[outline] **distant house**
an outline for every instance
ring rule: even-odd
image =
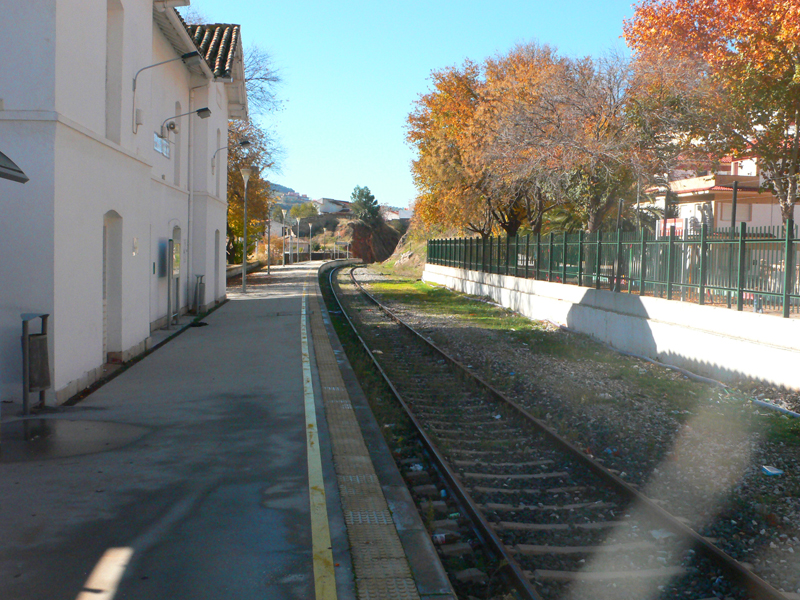
[[[336,200],[328,198],[321,198],[323,199],[313,200],[313,201],[317,206],[320,214],[325,214],[338,213],[347,214],[351,212],[351,203],[347,201]]]
[[[712,228],[730,227],[732,215],[733,183],[737,181],[736,225],[743,222],[749,227],[781,226],[782,218],[780,207],[774,195],[768,191],[759,191],[763,181],[756,159],[750,157],[735,159],[728,158],[723,160],[716,172],[699,174],[690,170],[676,171],[671,174],[673,179],[669,183],[670,196],[669,203],[677,212],[676,218],[668,220],[667,225],[675,225],[678,235],[686,225],[690,233],[698,231],[702,223]],[[653,190],[657,206],[664,209],[665,187],[658,190]],[[800,216],[800,207],[795,207],[795,220]],[[657,230],[661,231],[663,225],[660,221]]]
[[[413,215],[413,211],[406,208],[399,208],[381,205],[380,207],[381,213],[386,221],[405,219],[410,219]]]
[[[239,25],[187,25],[173,7],[189,0],[85,0],[79,3],[51,0],[45,10],[39,2],[12,2],[13,21],[4,30],[4,62],[20,67],[1,71],[0,147],[9,152],[31,180],[22,186],[0,178],[0,400],[19,398],[21,389],[20,312],[50,313],[50,367],[56,402],[62,402],[100,377],[105,363],[124,361],[146,350],[152,331],[167,324],[169,314],[184,312],[197,301],[203,307],[225,298],[226,169],[211,170],[212,155],[227,144],[228,119],[248,117]],[[205,277],[205,297],[195,297],[197,275]],[[224,165],[224,150],[217,158]]]

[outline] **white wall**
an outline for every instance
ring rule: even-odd
[[[20,346],[21,324],[20,313],[37,312],[53,314],[54,235],[54,159],[55,123],[51,121],[10,121],[8,113],[0,112],[0,148],[21,167],[30,179],[25,185],[0,178],[0,288],[0,400],[18,400],[21,396],[21,353]],[[33,331],[38,331],[38,320]]]
[[[4,0],[2,10],[4,24],[2,37],[3,43],[3,62],[6,68],[0,69],[0,99],[4,101],[5,111],[54,111],[56,99],[55,85],[56,49],[55,25],[56,21],[56,0],[27,0],[23,2]],[[7,67],[15,64],[15,68]]]
[[[423,274],[423,280],[473,295],[489,297],[500,304],[533,319],[549,319],[622,350],[646,356],[708,376],[727,381],[745,377],[800,390],[800,370],[787,368],[800,358],[800,320],[751,313],[568,285],[523,279],[427,264]]]
[[[110,350],[125,350],[149,336],[147,301],[148,285],[146,255],[141,251],[133,255],[133,238],[138,239],[140,250],[145,250],[149,232],[149,212],[141,204],[146,197],[150,166],[99,137],[93,138],[60,123],[56,129],[55,166],[55,231],[54,281],[55,291],[54,348],[58,359],[54,364],[54,386],[57,390],[105,362],[102,352],[102,251],[103,216],[112,209],[122,217],[122,285],[123,289],[121,347]]]

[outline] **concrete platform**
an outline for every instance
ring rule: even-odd
[[[18,437],[14,453],[5,434],[0,462],[0,598],[7,600],[64,599],[373,598],[456,598],[335,336],[329,339],[330,323],[318,296],[316,276],[320,263],[304,263],[248,276],[248,295],[230,291],[230,301],[204,319],[208,326],[187,329],[76,405],[23,421],[4,409],[3,428]]]

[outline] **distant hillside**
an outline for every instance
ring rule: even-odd
[[[271,183],[271,189],[276,192],[281,193],[292,193],[296,191],[293,189],[279,184],[273,183]]]

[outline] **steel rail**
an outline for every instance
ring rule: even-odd
[[[364,295],[390,318],[415,336],[470,378],[486,389],[495,399],[511,407],[527,420],[532,426],[606,482],[610,487],[636,503],[662,522],[674,533],[691,541],[698,550],[722,569],[731,580],[744,587],[752,596],[754,600],[787,600],[784,595],[732,557],[676,518],[631,485],[610,471],[574,444],[565,439],[547,424],[501,392],[406,323],[373,296],[355,279],[354,272],[358,267],[352,267],[350,271],[351,280]],[[357,332],[356,333],[362,344],[418,429],[419,424]],[[335,299],[355,331],[355,327],[337,298]],[[420,434],[424,437],[426,445],[433,447],[433,442],[420,430]],[[468,493],[456,481],[456,488],[468,498]],[[441,454],[435,449],[436,460],[442,460]],[[445,466],[445,471],[455,480],[449,467]],[[484,525],[489,525],[481,515],[479,521]],[[475,503],[469,498],[466,504],[475,507]],[[492,530],[492,538],[502,544]]]
[[[344,308],[333,285],[333,276],[341,267],[331,269],[329,276],[329,283],[331,291],[336,302],[355,335],[408,417],[425,447],[429,452],[436,467],[443,476],[451,490],[465,509],[480,535],[494,553],[504,561],[502,569],[510,582],[527,600],[543,600],[533,587],[519,564],[491,527],[483,514],[450,467],[436,445],[426,433],[411,409],[361,336]],[[354,280],[351,269],[350,275]]]

